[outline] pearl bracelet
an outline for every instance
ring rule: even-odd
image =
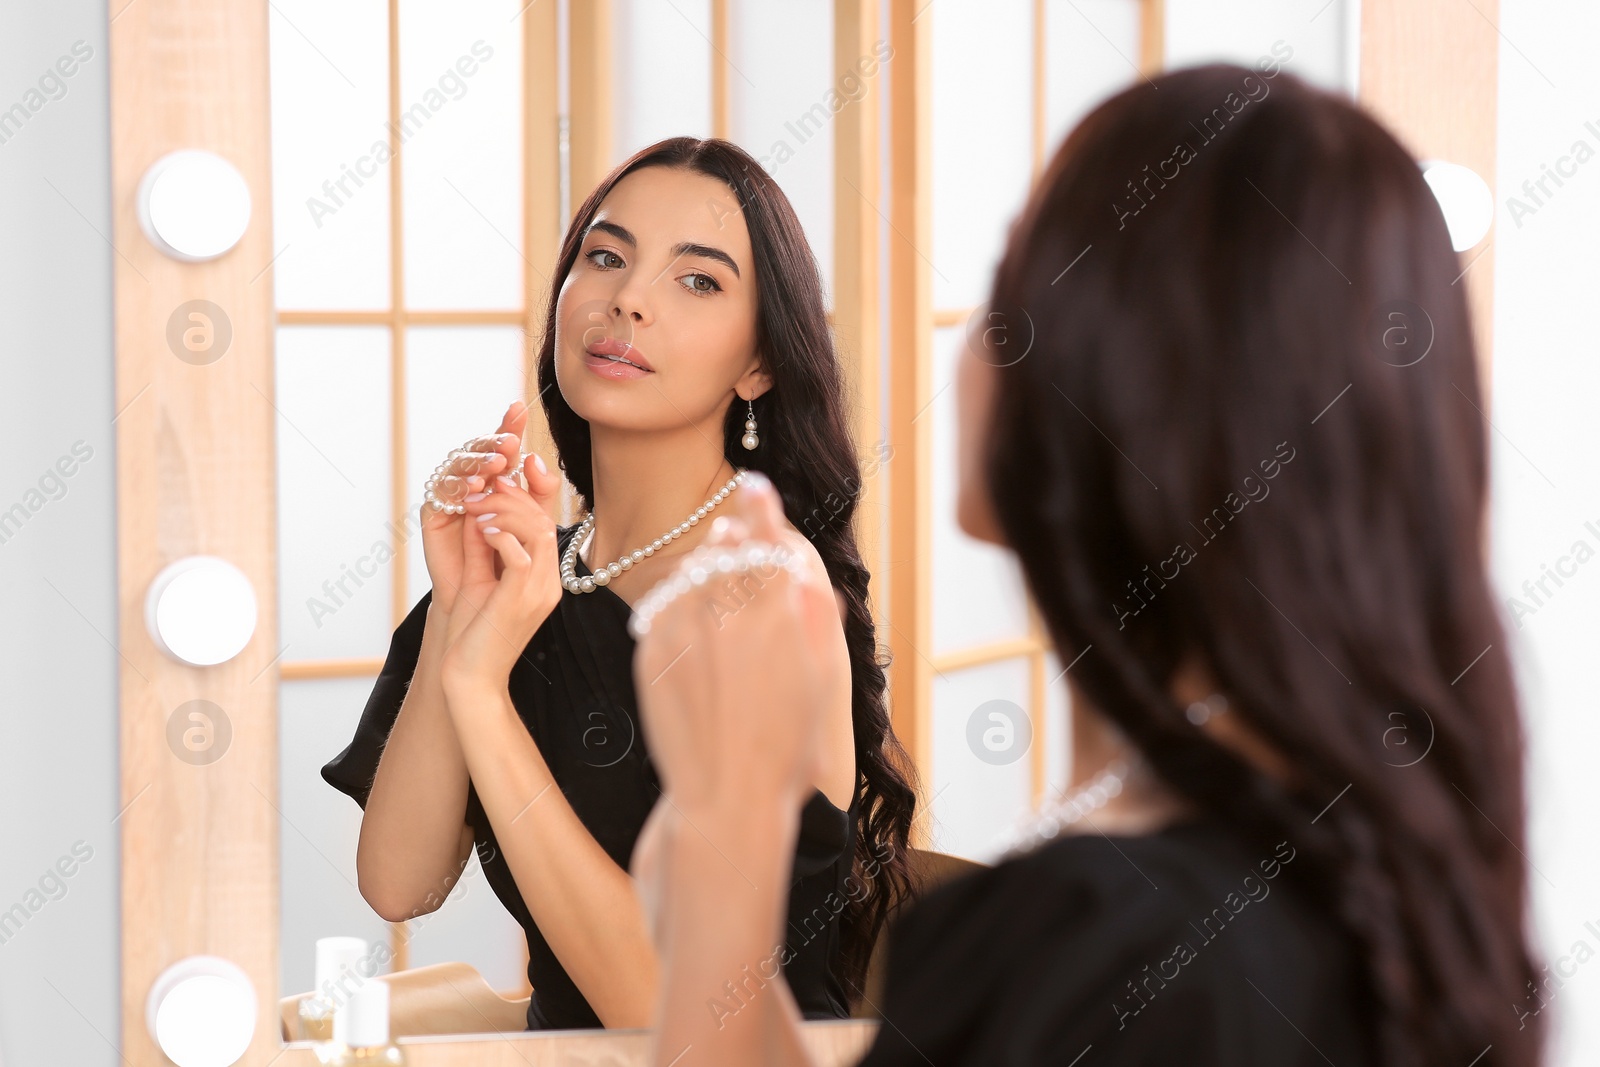
[[[628,623],[629,631],[637,640],[649,631],[654,618],[679,596],[705,584],[709,580],[725,575],[742,575],[754,570],[781,567],[795,577],[803,579],[806,574],[806,563],[799,554],[784,546],[756,540],[748,540],[735,547],[701,545],[685,556],[674,574],[658,583],[635,606]]]
[[[463,503],[450,503],[445,497],[457,497],[456,490],[465,487],[467,481],[462,476],[448,473],[454,459],[458,456],[473,450],[470,446],[480,438],[472,438],[465,442],[461,448],[452,449],[424,483],[424,501],[438,511],[443,511],[453,514],[462,514],[466,511]],[[524,465],[531,452],[521,451],[517,463],[497,477],[514,476],[521,487],[527,489]],[[448,491],[441,495],[439,491],[442,481],[449,479],[456,479],[456,484],[449,487]]]

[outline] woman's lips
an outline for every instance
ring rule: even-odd
[[[585,345],[586,363],[598,370],[606,366],[611,366],[638,372],[625,376],[637,377],[644,373],[653,372],[653,367],[638,349],[628,342],[616,338],[602,337]]]
[[[652,372],[630,364],[617,361],[606,356],[585,351],[581,359],[585,365],[601,376],[615,380],[626,380],[644,377]]]

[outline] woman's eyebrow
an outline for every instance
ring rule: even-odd
[[[686,255],[711,259],[725,264],[738,277],[742,277],[739,267],[733,258],[725,252],[712,246],[689,242],[680,242],[670,249],[674,259]],[[637,239],[626,227],[613,222],[602,220],[591,224],[585,233],[585,237],[596,231],[608,233],[620,241],[633,248],[637,248]]]
[[[620,225],[612,222],[602,220],[593,222],[584,233],[586,239],[590,233],[597,231],[608,233],[624,243],[631,247],[637,247],[637,241],[632,232]]]
[[[710,259],[724,263],[731,269],[736,277],[741,277],[740,271],[734,259],[725,252],[714,247],[696,243],[679,242],[671,248],[674,258],[684,255],[696,256]]]

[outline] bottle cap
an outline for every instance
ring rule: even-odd
[[[342,1010],[335,1013],[334,1024],[334,1040],[350,1047],[386,1046],[389,1042],[389,1024],[390,990],[386,982],[374,978],[365,981],[353,994]]]
[[[314,993],[319,996],[328,996],[329,985],[336,987],[345,969],[354,971],[357,961],[367,954],[368,942],[360,937],[335,936],[316,939],[315,948],[315,982]]]

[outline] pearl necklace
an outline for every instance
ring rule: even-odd
[[[591,568],[592,575],[579,577],[575,570],[579,549],[593,528],[595,517],[592,512],[585,518],[564,552],[560,569],[562,584],[569,591],[575,593],[588,593],[609,584],[611,580],[680,537],[704,518],[736,488],[743,483],[747,468],[737,468],[737,472],[718,491],[683,522],[644,547],[624,554],[615,561],[600,567]]]
[[[1112,799],[1120,794],[1128,780],[1143,764],[1142,756],[1134,753],[1127,758],[1119,757],[1112,760],[1084,786],[1062,798],[1048,801],[1023,821],[1020,827],[1014,830],[1003,844],[1003,853],[1008,857],[1032,851],[1060,834],[1063,830],[1103,807]]]

